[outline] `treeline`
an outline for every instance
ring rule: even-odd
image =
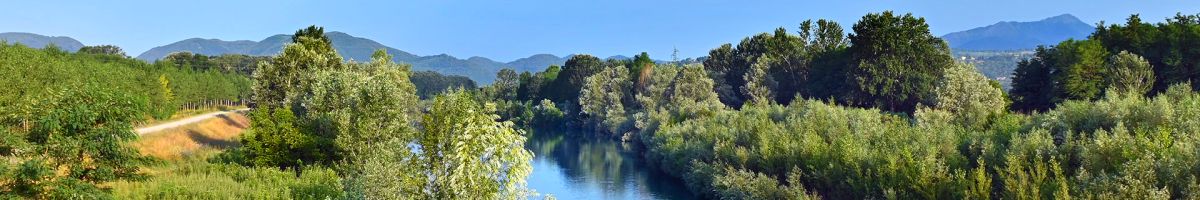
[[[1038,47],[1034,58],[1020,62],[1014,74],[1011,96],[1013,102],[1012,109],[1018,111],[1045,111],[1066,100],[1096,100],[1108,95],[1104,89],[1114,85],[1136,84],[1143,87],[1133,88],[1135,93],[1150,95],[1161,93],[1171,85],[1183,83],[1195,83],[1200,80],[1200,52],[1192,48],[1200,44],[1200,15],[1178,15],[1163,22],[1152,24],[1141,20],[1138,15],[1131,15],[1125,24],[1101,25],[1085,40],[1069,40],[1050,47]]]
[[[242,74],[249,77],[254,71],[260,62],[268,61],[271,58],[267,56],[255,56],[236,54],[214,55],[208,55],[196,54],[189,52],[174,52],[155,62],[165,62],[173,64],[181,68],[185,68],[197,71],[204,71],[215,70],[226,73],[233,73]]]
[[[0,44],[0,83],[0,111],[0,198],[63,199],[107,199],[110,192],[104,185],[118,181],[143,178],[139,166],[150,161],[127,144],[137,138],[132,125],[152,117],[161,119],[168,118],[184,104],[196,104],[208,102],[230,102],[249,97],[250,80],[246,76],[212,70],[198,71],[163,62],[151,64],[129,58],[114,46],[88,46],[73,54],[53,47],[40,50],[18,45]]]
[[[473,90],[477,87],[475,82],[468,77],[456,75],[445,75],[432,71],[419,71],[417,72],[413,72],[410,78],[411,82],[415,85],[418,96],[422,99],[429,99],[448,90],[457,89]]]
[[[163,62],[150,64],[124,56],[119,49],[98,52],[114,52],[119,54],[96,53],[88,48],[99,49],[99,47],[85,47],[76,53],[68,53],[55,48],[35,49],[19,45],[2,44],[0,48],[0,76],[7,77],[0,81],[0,87],[7,88],[0,92],[0,106],[3,110],[5,121],[29,121],[35,119],[31,115],[45,99],[69,89],[76,89],[86,86],[95,86],[108,88],[144,99],[148,103],[149,115],[161,119],[167,118],[186,103],[191,105],[224,102],[233,102],[249,98],[250,79],[243,75],[212,70],[199,70]]]
[[[1192,77],[1185,69],[1195,63],[1172,56],[1165,62],[1178,67],[1160,67],[1130,51],[1107,54],[1109,43],[1096,40],[1069,41],[1052,48],[1041,48],[1035,57],[1021,62],[1022,68],[1034,62],[1056,67],[1039,77],[1029,76],[1028,69],[1019,69],[1015,75],[1025,80],[1047,81],[1047,91],[1017,94],[1017,82],[1011,95],[968,63],[956,63],[944,42],[930,34],[923,18],[885,12],[865,15],[847,35],[833,21],[804,22],[794,34],[782,28],[712,50],[704,65],[638,65],[636,60],[601,60],[585,55],[573,56],[563,67],[530,74],[498,74],[497,83],[481,90],[494,101],[514,106],[501,116],[518,121],[564,120],[567,124],[643,147],[647,160],[666,172],[682,178],[693,191],[712,199],[804,199],[808,198],[975,199],[1083,198],[1096,199],[1195,199],[1200,192],[1200,163],[1189,161],[1199,156],[1197,130],[1200,120],[1200,97],[1186,81],[1156,81],[1155,77]],[[1055,100],[1041,112],[1030,114],[1018,103],[1025,94],[1045,95]],[[1195,24],[1194,17],[1182,16],[1157,26],[1178,31],[1186,26],[1169,24]],[[535,103],[562,106],[561,115],[540,115]],[[1128,26],[1102,26],[1093,38],[1123,29]],[[1200,38],[1176,35],[1160,43],[1176,43]],[[1179,47],[1171,55],[1180,55],[1187,48]],[[1145,47],[1157,51],[1170,48]],[[1149,43],[1156,40],[1134,40]]]

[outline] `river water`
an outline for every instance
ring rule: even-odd
[[[588,139],[557,134],[541,132],[528,139],[526,147],[535,154],[532,164],[533,170],[528,182],[530,188],[541,194],[550,194],[559,199],[696,199],[681,181],[649,166],[638,153],[616,141],[604,139]]]

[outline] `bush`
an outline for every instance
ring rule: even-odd
[[[167,172],[144,181],[125,181],[114,183],[114,196],[120,199],[334,199],[342,197],[341,188],[338,177],[332,170],[316,167],[307,168],[298,174],[291,171],[282,171],[274,168],[248,167],[231,164],[212,164],[201,161],[193,161],[167,170]]]

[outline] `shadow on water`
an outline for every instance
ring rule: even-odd
[[[651,166],[643,160],[639,153],[619,142],[607,139],[596,139],[585,137],[576,137],[567,135],[591,135],[554,132],[538,132],[528,139],[526,147],[535,154],[533,174],[529,177],[529,186],[540,193],[553,195],[561,199],[697,199],[678,178],[672,177]]]

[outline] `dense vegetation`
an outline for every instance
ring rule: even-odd
[[[417,94],[421,99],[429,99],[448,90],[457,89],[463,89],[472,90],[477,88],[476,83],[469,78],[464,76],[450,75],[444,75],[431,71],[418,71],[412,73],[410,80],[416,88]]]
[[[498,120],[495,104],[479,101],[475,94],[457,90],[435,97],[429,108],[422,112],[418,110],[416,88],[410,81],[409,65],[395,64],[385,51],[377,51],[369,63],[345,63],[332,47],[322,28],[310,27],[298,31],[282,53],[259,67],[254,76],[257,82],[254,90],[257,107],[252,113],[252,133],[243,135],[244,149],[227,153],[224,157],[235,158],[232,162],[261,167],[270,167],[299,172],[315,169],[333,168],[341,178],[336,193],[323,193],[323,198],[380,199],[412,198],[421,199],[485,199],[497,198],[514,199],[529,196],[523,181],[529,173],[531,153],[523,148],[525,137],[522,132],[512,128],[513,123]]]
[[[197,104],[222,101],[231,102],[248,97],[249,79],[240,75],[209,70],[198,71],[165,63],[149,64],[125,57],[119,49],[111,46],[85,47],[77,53],[68,53],[52,47],[40,50],[17,45],[0,45],[0,77],[0,87],[7,88],[0,93],[0,161],[0,198],[77,198],[92,199],[109,197],[107,187],[99,186],[110,182],[140,178],[139,166],[149,161],[127,145],[128,141],[136,139],[132,126],[151,117],[165,119],[186,104]]]
[[[828,20],[804,21],[795,33],[782,28],[714,48],[702,63],[656,62],[644,52],[630,59],[602,59],[582,54],[539,72],[498,71],[494,83],[478,88],[467,78],[412,71],[410,65],[393,63],[387,51],[377,51],[368,62],[345,62],[320,27],[297,30],[280,55],[267,58],[228,58],[259,63],[252,67],[215,67],[221,58],[177,53],[154,65],[130,60],[111,47],[90,47],[77,53],[0,45],[2,75],[29,79],[0,82],[17,90],[0,94],[5,129],[1,129],[0,191],[7,197],[48,198],[167,198],[523,199],[534,194],[524,186],[532,154],[523,148],[527,129],[580,129],[636,147],[651,165],[683,180],[692,191],[712,199],[1068,199],[1200,199],[1200,96],[1195,85],[1198,57],[1184,45],[1200,41],[1200,16],[1181,15],[1158,24],[1143,23],[1133,15],[1125,25],[1100,26],[1088,40],[1067,40],[1055,46],[1038,48],[1031,58],[1019,61],[1009,93],[967,62],[956,62],[945,42],[931,35],[923,17],[885,12],[865,15],[847,35],[839,24]],[[170,170],[174,173],[145,177],[137,171],[146,160],[123,144],[134,138],[129,125],[158,109],[177,109],[164,103],[253,97],[252,126],[241,138],[241,146],[205,160],[191,160]],[[205,86],[201,89],[179,86],[189,81]],[[243,77],[247,68],[253,76],[252,88]],[[126,189],[106,192],[106,183]],[[212,91],[211,83],[234,91]],[[227,192],[221,184],[239,186]]]
[[[1020,62],[1014,75],[1011,95],[1013,102],[1013,109],[1019,111],[1045,111],[1066,100],[1095,100],[1106,96],[1104,88],[1123,81],[1111,79],[1123,77],[1117,74],[1131,75],[1128,70],[1141,70],[1133,74],[1147,74],[1152,76],[1142,77],[1137,81],[1148,81],[1146,90],[1139,90],[1139,94],[1151,95],[1161,93],[1174,84],[1200,82],[1199,64],[1200,53],[1190,48],[1200,43],[1200,15],[1184,15],[1180,14],[1161,23],[1152,24],[1141,20],[1138,15],[1131,15],[1125,24],[1106,25],[1101,24],[1087,40],[1067,40],[1055,46],[1037,48],[1034,58]]]
[[[726,44],[713,50],[703,66],[629,65],[635,60],[600,60],[584,55],[576,56],[560,69],[554,66],[545,72],[519,76],[516,102],[545,99],[564,105],[565,119],[576,127],[594,130],[598,135],[617,138],[642,147],[646,159],[668,173],[683,179],[693,191],[714,199],[892,198],[897,199],[1014,199],[1078,197],[1092,199],[1194,199],[1200,190],[1195,151],[1200,98],[1192,86],[1180,81],[1163,83],[1158,77],[1190,76],[1189,72],[1165,71],[1134,52],[1125,50],[1109,53],[1109,42],[1095,40],[1067,41],[1058,46],[1041,48],[1016,71],[1012,101],[1022,102],[1028,96],[1042,97],[1058,108],[1042,107],[1041,113],[1027,114],[1009,111],[1010,99],[1003,90],[968,63],[955,63],[944,43],[929,34],[922,18],[885,12],[865,16],[845,38],[836,23],[822,21],[801,23],[800,31],[792,34],[782,29],[748,38],[736,46]],[[1154,94],[1155,83],[1175,85]],[[1023,80],[1044,82],[1045,86],[1029,87]],[[516,103],[529,111],[509,113],[533,113],[528,103]],[[1019,112],[1028,108],[1016,102],[1011,108]],[[1190,62],[1179,59],[1175,66],[1191,66]],[[1125,30],[1123,26],[1111,26],[1098,29]]]

